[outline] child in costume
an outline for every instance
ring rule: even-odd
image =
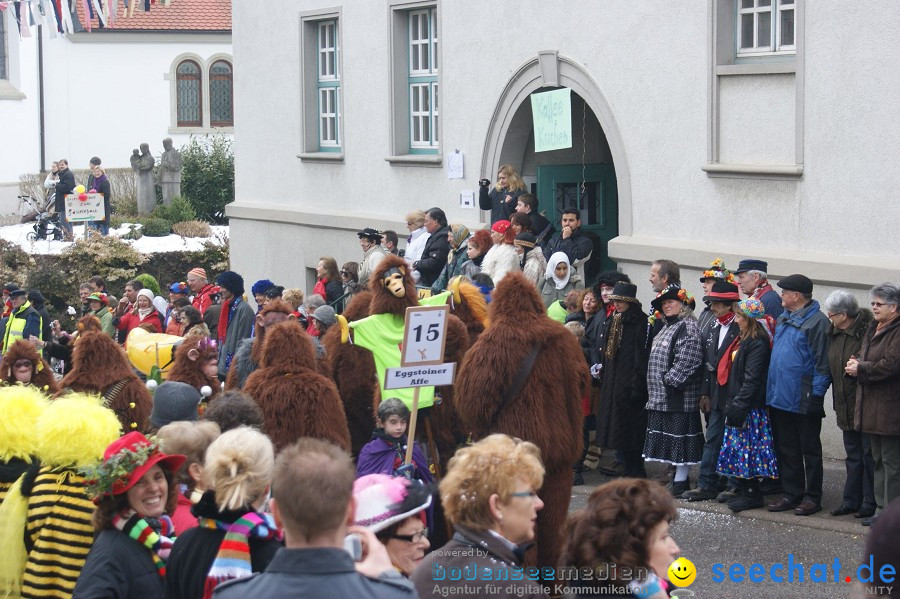
[[[413,446],[411,469],[403,466],[408,443],[406,434],[410,411],[402,401],[396,398],[391,398],[382,402],[378,407],[376,428],[372,435],[372,440],[362,448],[357,461],[357,478],[369,474],[405,475],[412,479],[421,480],[425,483],[430,483],[433,479],[427,460],[417,445]]]

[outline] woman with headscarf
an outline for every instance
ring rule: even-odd
[[[518,255],[520,256],[520,266],[525,277],[530,281],[534,283],[536,287],[540,287],[543,278],[546,270],[547,264],[541,249],[537,244],[535,236],[526,230],[516,235],[514,242],[514,246]]]
[[[555,302],[565,299],[569,292],[575,290],[578,277],[573,272],[567,255],[563,252],[555,252],[548,260],[540,290],[544,305],[548,308]]]
[[[469,230],[465,225],[459,224],[452,224],[448,233],[448,238],[450,246],[447,262],[440,274],[431,287],[432,293],[436,294],[446,289],[451,279],[461,274],[462,267],[468,258],[467,253],[467,240],[469,236]]]
[[[519,257],[515,250],[514,245],[515,235],[508,220],[499,220],[491,225],[491,238],[493,245],[488,251],[482,263],[482,272],[490,277],[495,287],[507,273],[520,271],[519,262]]]

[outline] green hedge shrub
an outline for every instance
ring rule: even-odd
[[[193,136],[189,143],[181,148],[183,163],[181,191],[183,196],[188,199],[194,210],[198,219],[214,224],[227,224],[225,213],[225,206],[234,201],[234,161],[233,142],[220,135],[213,136]]]
[[[159,218],[149,217],[139,219],[142,225],[141,231],[143,235],[150,237],[163,237],[168,236],[171,232],[171,224],[169,221]]]

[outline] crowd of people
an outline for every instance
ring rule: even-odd
[[[763,508],[808,516],[822,509],[822,423],[829,386],[847,454],[845,493],[833,516],[853,514],[880,534],[898,519],[900,488],[900,287],[887,282],[871,288],[871,312],[845,290],[835,290],[819,306],[811,279],[796,273],[769,285],[766,262],[748,257],[732,272],[717,258],[701,276],[703,310],[682,281],[679,265],[665,258],[652,263],[648,277],[655,296],[645,312],[635,283],[620,271],[603,272],[589,286],[584,266],[592,251],[575,208],[561,210],[558,233],[513,169],[503,166],[496,182],[482,181],[480,206],[491,213],[490,227],[475,231],[449,222],[440,207],[408,213],[405,249],[395,231],[360,230],[360,263],[320,258],[312,293],[260,279],[247,290],[240,274],[225,270],[212,279],[201,266],[168,285],[168,298],[157,297],[136,278],[125,283],[117,300],[99,275],[80,285],[81,317],[71,333],[52,320],[39,291],[5,285],[0,326],[0,589],[9,597],[119,597],[446,596],[468,583],[476,594],[517,597],[555,595],[538,576],[512,577],[512,572],[528,566],[575,569],[568,595],[666,597],[668,569],[679,553],[668,527],[678,517],[676,500],[720,500],[735,512]],[[452,305],[446,355],[460,364],[456,385],[423,389],[417,413],[404,392],[385,389],[383,365],[398,365],[403,311],[419,301]],[[571,485],[584,484],[583,468],[590,443],[616,456],[605,472],[617,479],[593,490],[586,508],[566,518]],[[172,353],[145,373],[129,357],[129,347],[153,332]],[[668,488],[647,478],[646,462],[663,462],[672,470]],[[463,582],[447,573],[471,567],[485,575]],[[875,542],[875,561],[889,559]],[[414,439],[407,427],[419,417]],[[700,470],[692,489],[692,465]]]

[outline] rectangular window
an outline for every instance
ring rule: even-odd
[[[336,20],[318,22],[317,31],[317,78],[318,138],[320,151],[339,151],[341,144],[340,117],[340,81],[338,28]]]
[[[438,148],[438,57],[437,12],[435,8],[408,11],[408,75],[409,97],[409,135],[411,152],[435,153]]]
[[[767,54],[792,54],[796,52],[795,39],[795,0],[736,0],[737,12],[737,40],[738,56],[755,56]]]
[[[6,11],[0,11],[0,80],[5,80],[9,78],[8,73],[6,42],[7,44],[6,25]]]

